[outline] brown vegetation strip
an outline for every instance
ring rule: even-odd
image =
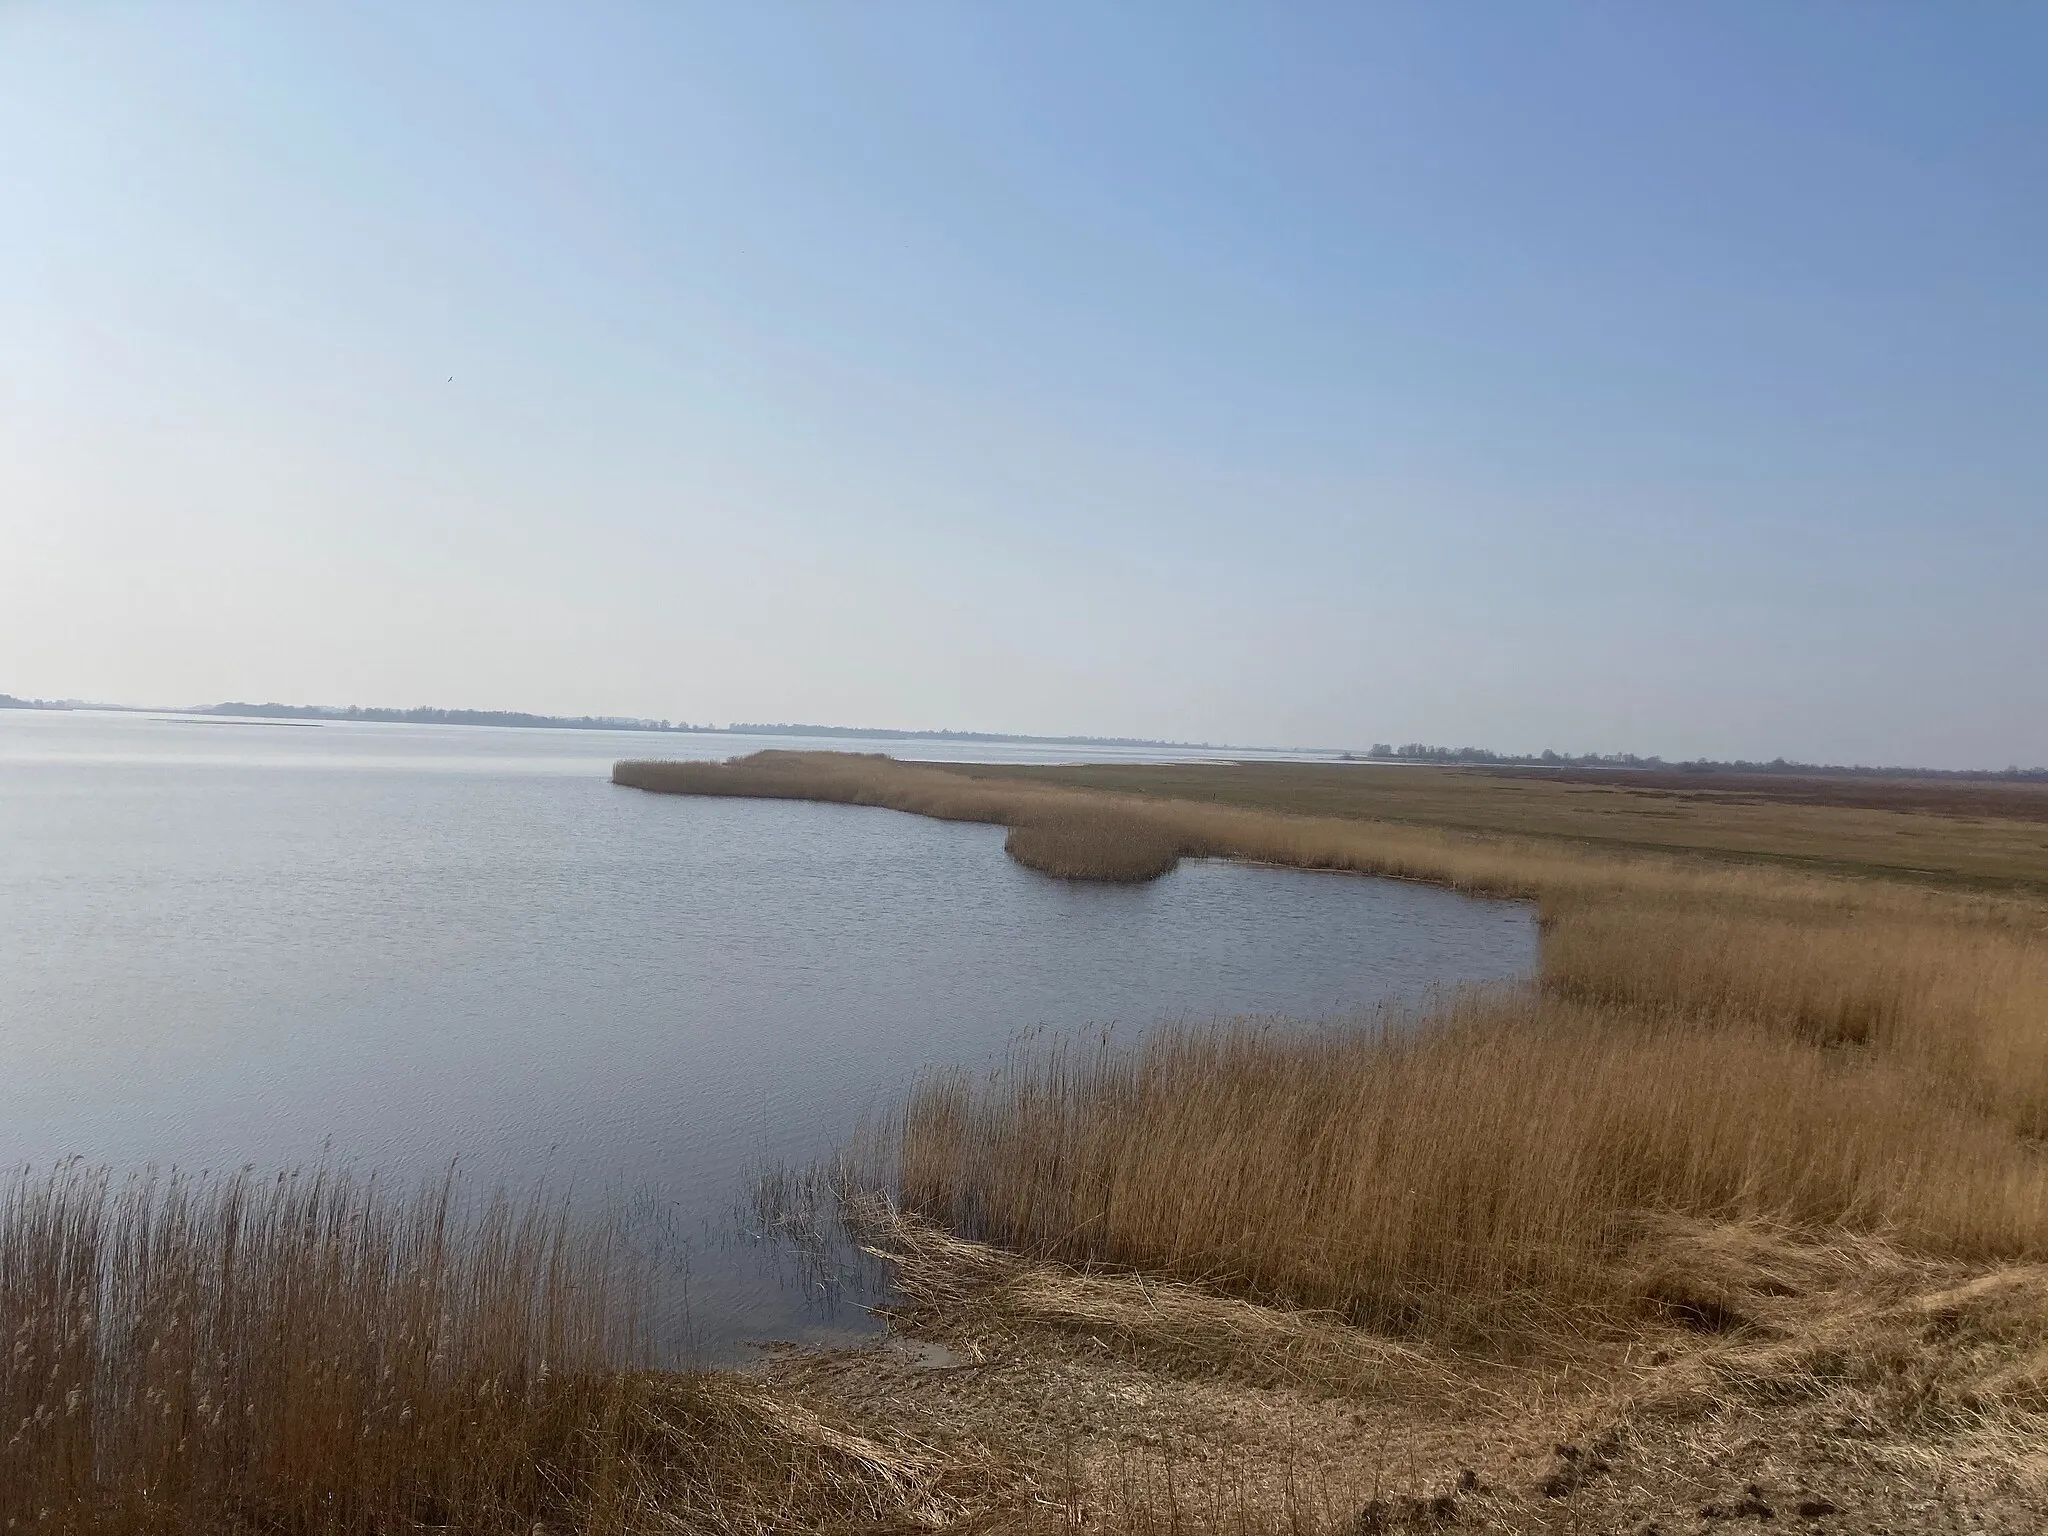
[[[1073,788],[1153,800],[1183,800],[1298,816],[1368,820],[1468,832],[1575,842],[1594,849],[1702,854],[1721,859],[1990,888],[2023,888],[2048,896],[2048,827],[2028,816],[1932,807],[1839,805],[1705,794],[1676,794],[1689,776],[1659,777],[1660,789],[1632,790],[1604,779],[1589,782],[1457,768],[1297,763],[1203,763],[1199,764],[949,765],[932,769],[978,783]],[[2010,792],[2024,797],[2042,793],[2033,786],[2016,786]]]
[[[1648,1309],[1674,1308],[1711,1321],[1715,1306],[1660,1269],[1649,1214],[1885,1234],[1912,1250],[1987,1261],[2048,1254],[2048,1167],[2003,1124],[1937,1093],[1910,1065],[1870,1052],[1830,1053],[1770,1031],[1520,998],[1471,1000],[1426,1022],[1318,1032],[1248,1028],[1156,1031],[1134,1047],[1057,1047],[1027,1055],[986,1078],[952,1071],[926,1077],[911,1095],[885,1165],[906,1210],[957,1231],[1048,1258],[1159,1271],[1275,1304],[1328,1310],[1379,1330],[1510,1347],[1556,1327],[1626,1329]]]
[[[1630,791],[1647,796],[1758,804],[1775,803],[2048,823],[2048,782],[1888,778],[1841,774],[1746,773],[1497,767],[1460,771],[1498,777]]]

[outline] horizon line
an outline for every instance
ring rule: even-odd
[[[1631,753],[1503,753],[1483,747],[1377,743],[1366,749],[1319,746],[1257,746],[1117,736],[827,725],[796,722],[729,722],[725,725],[619,715],[554,715],[508,710],[481,710],[422,705],[413,707],[262,704],[238,701],[188,706],[142,706],[75,699],[35,699],[0,693],[0,709],[185,715],[216,718],[330,720],[342,723],[442,724],[478,728],[576,729],[665,734],[792,736],[839,739],[1010,742],[1045,745],[1156,748],[1217,752],[1313,754],[1333,760],[1394,766],[1493,767],[1701,773],[1709,772],[1966,778],[2019,782],[2048,781],[2048,766],[1946,769],[1913,766],[1811,763],[1785,759],[1674,759]]]

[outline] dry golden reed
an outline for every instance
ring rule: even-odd
[[[1119,883],[1137,883],[1157,878],[1176,867],[1183,849],[1168,829],[1138,818],[1080,811],[1038,816],[1011,829],[1004,843],[1005,852],[1027,867],[1055,877]]]
[[[1629,1008],[1680,1008],[1703,1016],[1743,1020],[1819,1046],[1855,1046],[1886,1056],[1919,1073],[1933,1090],[1983,1109],[2032,1139],[2048,1136],[2048,943],[2033,912],[1931,893],[1870,891],[1862,904],[1671,896],[1633,901],[1556,903],[1548,912],[1541,971],[1544,987],[1554,994]]]
[[[254,1176],[111,1179],[75,1164],[13,1177],[0,1203],[0,1530],[163,1536],[298,1532],[353,1536],[434,1529],[498,1536],[569,1530],[590,1536],[932,1528],[954,1519],[987,1481],[987,1469],[848,1434],[730,1374],[643,1369],[640,1267],[626,1259],[606,1226],[575,1223],[547,1199],[466,1201],[452,1182],[411,1191],[329,1170]]]
[[[535,1521],[587,1507],[609,1472],[609,1445],[624,1419],[636,1346],[633,1280],[603,1239],[571,1230],[560,1208],[541,1200],[460,1209],[454,1182],[403,1193],[329,1169],[275,1177],[142,1176],[117,1185],[104,1174],[71,1164],[43,1174],[19,1173],[0,1197],[0,1335],[9,1351],[0,1380],[0,1523],[10,1528],[383,1530],[430,1523],[527,1532]]]
[[[2048,1253],[2048,1168],[2001,1124],[1927,1093],[1915,1073],[1880,1057],[1823,1052],[1770,1032],[1515,996],[1470,997],[1431,1018],[1315,1032],[1248,1025],[1155,1031],[1133,1047],[1066,1043],[1015,1058],[987,1078],[949,1071],[925,1077],[910,1094],[883,1163],[907,1212],[977,1237],[1055,1259],[1157,1270],[1297,1306],[1331,1309],[1380,1327],[1506,1333],[1567,1312],[1618,1317],[1634,1306],[1647,1216],[1672,1215],[1878,1232],[1909,1246],[1967,1258],[2004,1258]]]

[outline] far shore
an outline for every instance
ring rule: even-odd
[[[818,1166],[768,1171],[755,1192],[761,1229],[818,1265],[843,1238],[894,1267],[886,1336],[855,1349],[767,1344],[746,1371],[665,1369],[647,1350],[644,1277],[613,1231],[543,1202],[485,1204],[316,1171],[119,1185],[72,1164],[0,1192],[0,1418],[0,1518],[46,1529],[749,1533],[784,1530],[1366,1536],[1405,1531],[1690,1531],[1769,1521],[1809,1530],[2040,1530],[2048,1484],[2048,851],[2039,820],[1920,805],[1539,779],[1457,768],[1221,763],[1007,766],[911,763],[856,753],[770,751],[726,762],[619,762],[617,785],[678,796],[814,800],[1008,827],[1007,854],[1048,879],[1143,883],[1196,856],[1416,881],[1535,903],[1542,944],[1536,975],[1318,1029],[1240,1022],[1024,1040],[992,1071],[927,1070]]]

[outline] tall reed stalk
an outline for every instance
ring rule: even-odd
[[[572,1229],[559,1203],[494,1199],[467,1208],[453,1180],[403,1192],[329,1168],[264,1177],[142,1176],[125,1181],[73,1164],[14,1177],[0,1204],[0,1522],[6,1529],[387,1531],[432,1526],[529,1532],[537,1521],[584,1509],[608,1475],[639,1350],[636,1279],[604,1236]]]

